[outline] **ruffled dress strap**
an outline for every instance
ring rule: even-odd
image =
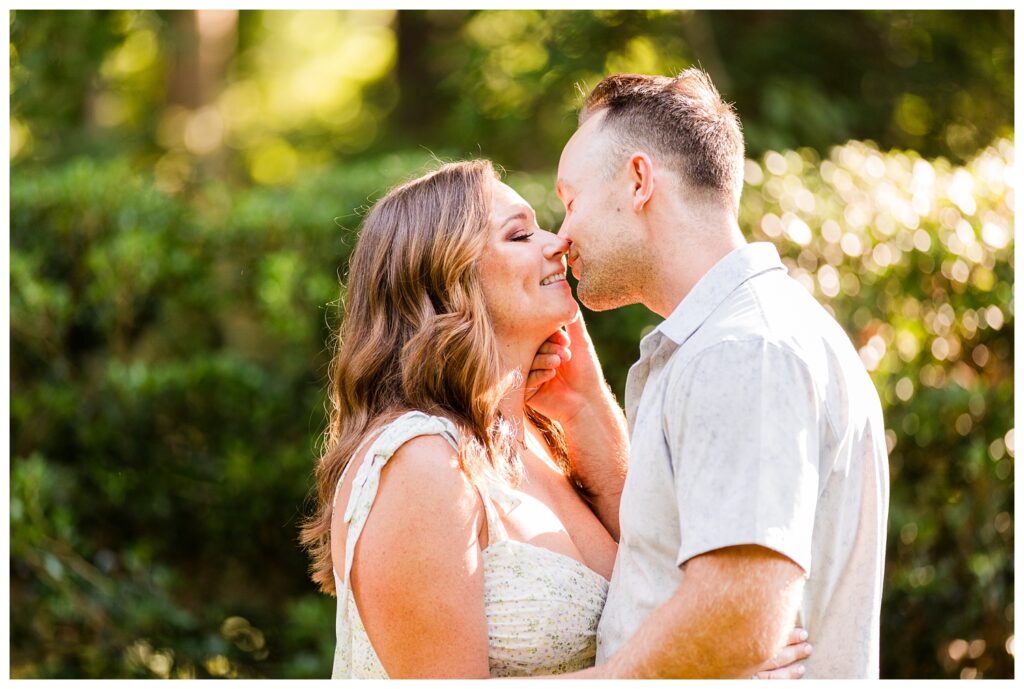
[[[486,513],[488,528],[488,546],[509,540],[507,530],[498,514],[498,510],[507,515],[520,504],[521,500],[507,484],[491,473],[486,473],[480,483],[479,490]]]
[[[492,498],[493,492],[493,484],[485,481],[485,486],[478,487],[478,491],[481,497],[485,513],[488,531],[488,547],[508,540],[509,536],[495,506],[494,502],[501,502]],[[501,505],[506,514],[508,510],[505,505]]]

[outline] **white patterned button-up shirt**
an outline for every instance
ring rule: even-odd
[[[598,663],[615,652],[653,610],[663,603],[684,583],[684,563],[696,556],[733,545],[756,544],[780,553],[802,567],[807,577],[799,616],[815,649],[806,664],[808,677],[877,677],[880,613],[888,501],[887,453],[879,397],[846,333],[800,284],[789,277],[773,244],[757,243],[740,247],[719,261],[696,285],[664,322],[640,342],[641,357],[628,374],[625,403],[631,434],[630,464],[620,505],[621,540],[598,636]]]

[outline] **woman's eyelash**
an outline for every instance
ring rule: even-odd
[[[513,241],[524,241],[528,240],[532,237],[534,233],[530,232],[531,233],[520,234],[515,236],[510,239]]]

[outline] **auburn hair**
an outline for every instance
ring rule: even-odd
[[[606,77],[589,93],[579,114],[580,125],[599,111],[606,111],[601,127],[611,129],[615,136],[615,151],[624,158],[638,148],[661,154],[683,179],[693,187],[713,190],[731,201],[737,209],[743,184],[744,144],[740,122],[733,107],[723,100],[707,73],[698,68],[688,68],[675,77],[622,73]]]
[[[315,509],[302,524],[300,541],[312,557],[311,577],[324,593],[335,594],[330,533],[334,492],[342,473],[366,438],[405,411],[416,410],[449,418],[460,430],[459,465],[474,483],[487,471],[514,485],[521,475],[514,430],[497,409],[506,392],[523,381],[504,374],[476,266],[488,240],[491,210],[491,182],[499,177],[488,160],[475,160],[446,164],[434,171],[396,187],[375,203],[365,218],[350,259],[347,284],[343,291],[344,317],[334,339],[329,379],[329,419],[315,473],[317,499]],[[538,427],[563,470],[570,474],[564,438],[558,425],[528,407],[527,416]]]

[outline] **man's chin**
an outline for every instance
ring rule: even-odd
[[[637,302],[626,297],[621,290],[613,290],[595,289],[581,281],[577,288],[577,297],[582,304],[592,311],[605,311],[629,305]]]

